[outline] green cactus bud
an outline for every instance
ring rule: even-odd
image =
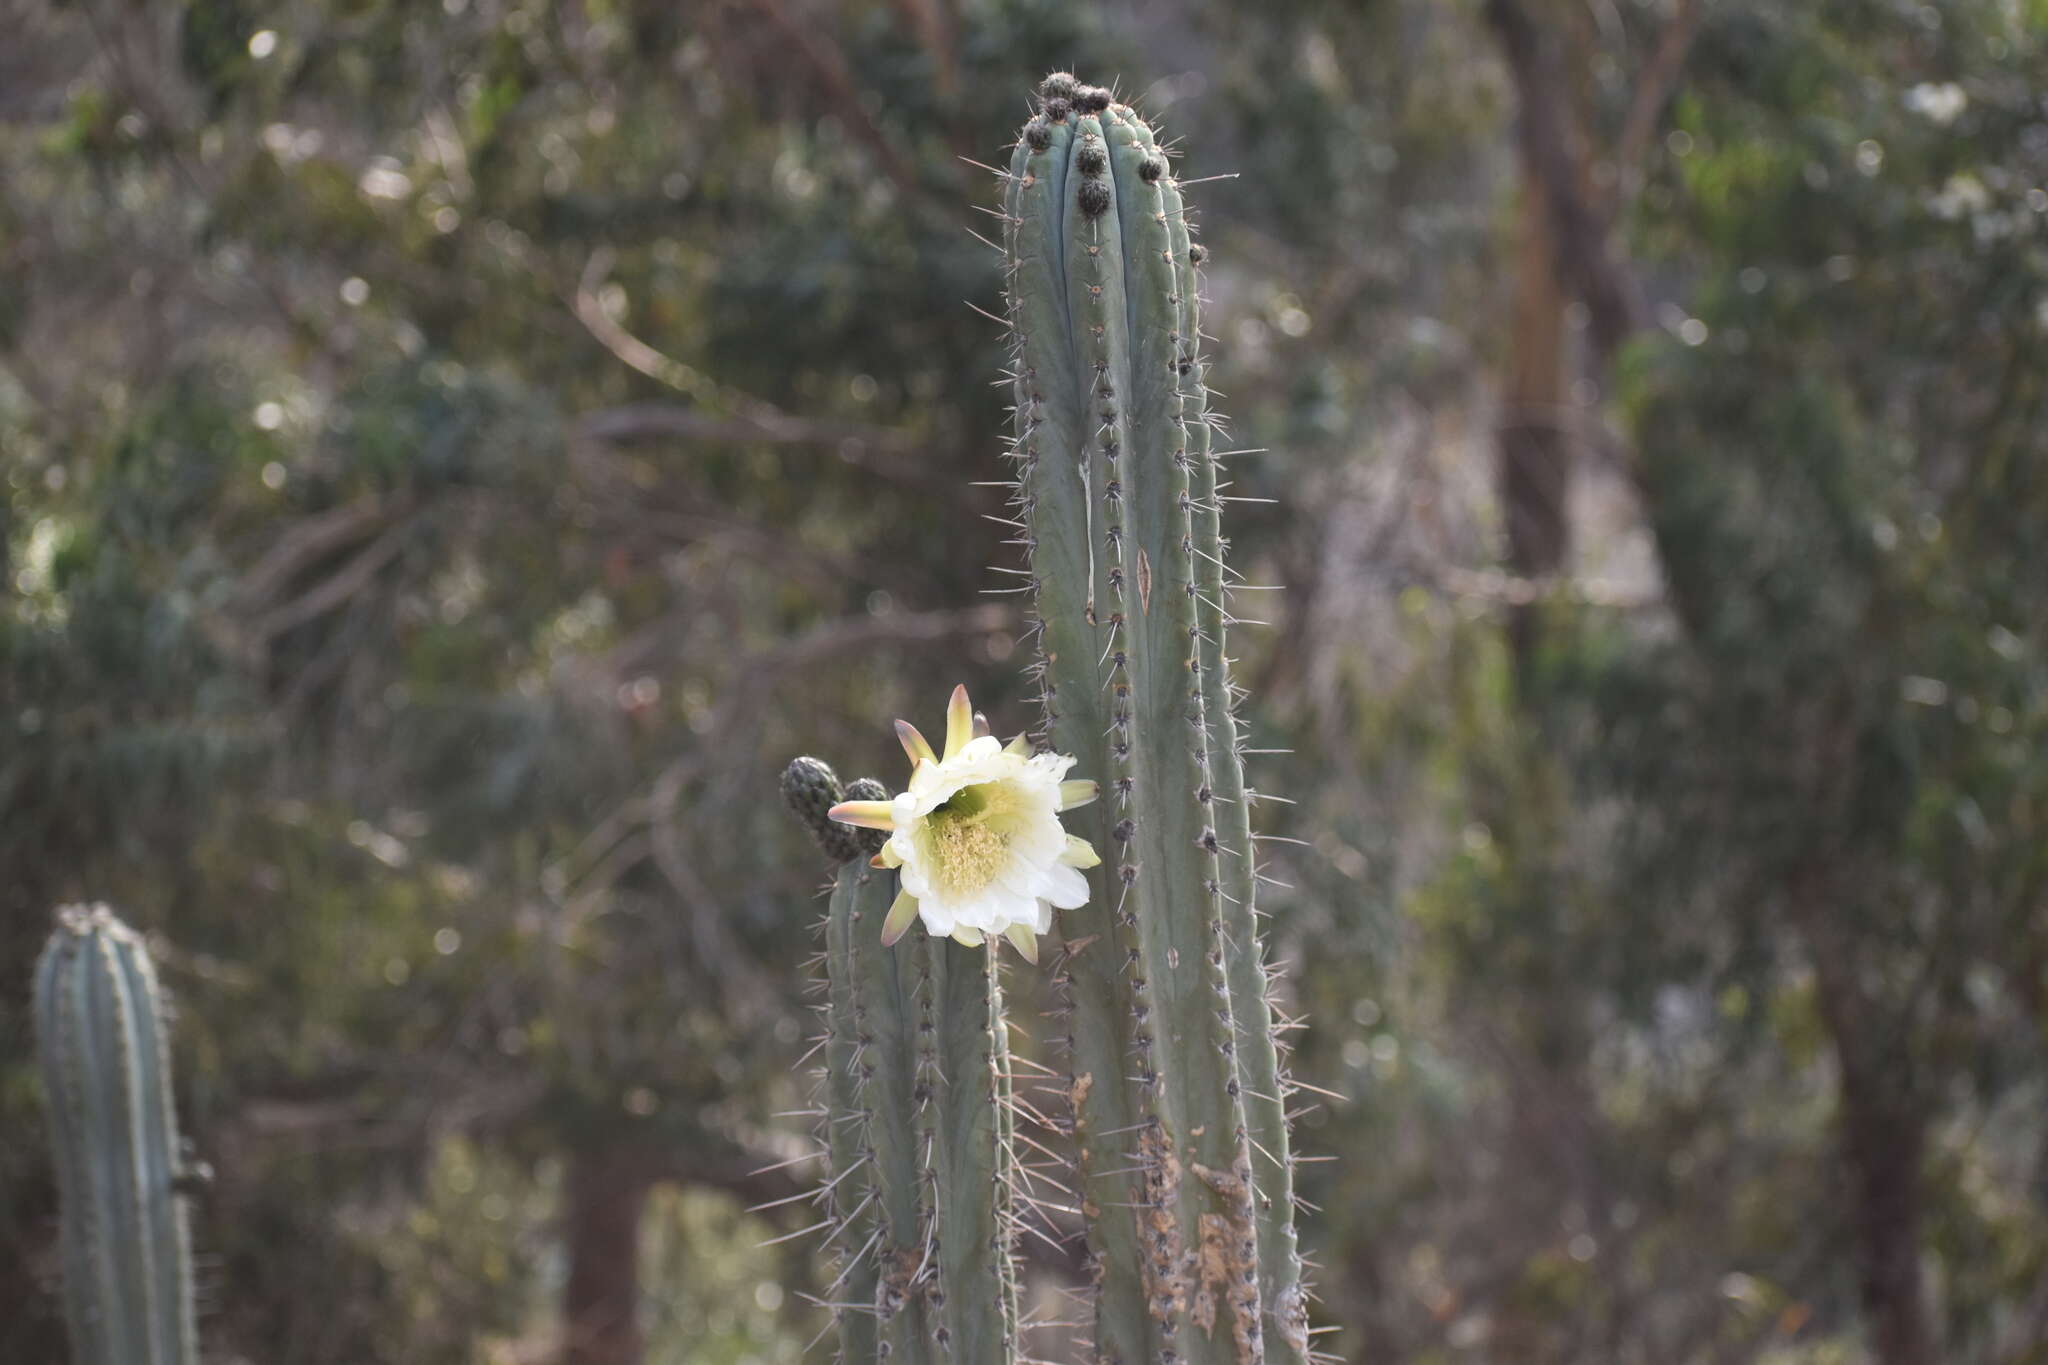
[[[824,854],[835,866],[860,856],[860,846],[849,827],[833,821],[826,815],[830,808],[844,798],[839,780],[830,765],[813,757],[799,757],[790,761],[781,775],[780,786],[785,801]]]
[[[852,801],[867,801],[888,800],[889,791],[878,779],[860,777],[847,786],[845,799]],[[889,837],[887,832],[863,827],[841,827],[848,830],[859,853],[870,857],[879,852]]]

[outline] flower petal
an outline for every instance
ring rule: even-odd
[[[918,915],[919,909],[917,900],[906,890],[899,892],[885,918],[881,932],[880,941],[884,947],[894,946]]]
[[[973,708],[964,685],[957,685],[949,700],[947,716],[947,731],[944,759],[949,761],[958,755],[976,735]]]
[[[937,756],[928,742],[911,722],[899,719],[894,722],[896,733],[914,768],[923,762],[937,762]]]
[[[1070,867],[1084,869],[1098,866],[1101,862],[1101,858],[1088,840],[1076,835],[1068,835],[1065,849],[1059,857],[1059,862]]]
[[[1086,878],[1075,868],[1062,864],[1056,864],[1050,871],[1043,897],[1056,907],[1062,909],[1077,908],[1087,903],[1089,892]]]
[[[904,861],[901,853],[897,851],[892,840],[884,845],[871,861],[871,866],[892,869],[900,867]]]
[[[1019,923],[1013,923],[1005,931],[1005,935],[1027,962],[1036,965],[1039,960],[1036,934],[1030,926]]]
[[[894,830],[895,824],[892,802],[884,800],[842,802],[830,808],[827,813],[829,818],[838,822],[868,828],[883,830]]]
[[[973,731],[975,739],[992,735],[992,729],[984,713],[977,711],[973,715]]]
[[[982,933],[978,930],[965,925],[955,926],[952,936],[954,941],[968,947],[981,947],[985,941]]]
[[[1063,811],[1092,803],[1099,796],[1099,785],[1095,780],[1078,779],[1060,782],[1060,802],[1059,809]]]
[[[1004,752],[1012,756],[1028,758],[1033,750],[1028,734],[1019,734],[1005,746]]]

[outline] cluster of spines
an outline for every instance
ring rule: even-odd
[[[1309,1356],[1284,1108],[1287,1091],[1253,905],[1254,865],[1240,733],[1223,645],[1225,576],[1217,467],[1201,359],[1196,268],[1206,255],[1191,239],[1177,181],[1150,128],[1109,94],[1060,73],[1048,79],[1002,180],[1015,409],[1015,524],[1030,558],[1046,741],[1109,777],[1101,821],[1113,856],[1107,913],[1066,913],[1062,965],[1080,1196],[1096,1271],[1098,1360],[1306,1360]],[[1124,1250],[1139,1251],[1143,1318],[1132,1312]],[[1121,1087],[1101,1085],[1105,1044],[1122,1048]],[[1162,921],[1192,901],[1202,907],[1197,935]],[[1193,867],[1193,896],[1156,882]],[[1133,525],[1132,495],[1143,491],[1155,522]],[[1165,827],[1187,836],[1194,853],[1161,842]],[[1139,1211],[1128,1230],[1111,1210],[1127,1203]],[[1201,1048],[1227,1063],[1203,1075]],[[1161,1059],[1162,1027],[1178,1056]]]
[[[59,1180],[64,1297],[75,1359],[83,1365],[195,1365],[198,1359],[189,1232],[181,1195],[198,1173],[188,1168],[178,1136],[171,1087],[165,1009],[147,948],[141,939],[104,906],[71,906],[59,911],[59,922],[36,968],[34,1015]]]
[[[850,830],[855,857],[837,862],[824,927],[819,1137],[830,1171],[816,1195],[836,1262],[823,1302],[833,1310],[843,1362],[1014,1362],[1017,1345],[1013,1124],[1009,1101],[1011,1066],[992,947],[970,948],[917,933],[891,948],[880,944],[880,928],[896,892],[896,875],[869,862],[883,835]],[[812,830],[841,793],[828,765],[800,758],[785,771],[783,787],[793,812]],[[864,778],[847,786],[845,799],[876,800],[887,796],[880,784]]]

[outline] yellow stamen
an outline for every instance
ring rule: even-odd
[[[984,823],[972,818],[934,820],[930,828],[934,855],[933,878],[949,896],[968,896],[977,894],[989,885],[1003,869],[1007,858],[1007,844],[1003,837]]]

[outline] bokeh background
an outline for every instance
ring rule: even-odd
[[[889,717],[931,722],[962,679],[1005,731],[1030,720],[1001,510],[1002,348],[991,176],[1047,69],[1114,83],[1177,136],[1209,251],[1211,378],[1236,426],[1234,552],[1269,626],[1234,637],[1259,747],[1273,937],[1297,1031],[1306,1228],[1328,1348],[1355,1362],[1904,1365],[2048,1361],[2048,4],[2038,0],[1145,0],[1125,7],[1024,0],[0,0],[0,1360],[58,1365],[54,1202],[25,1018],[30,964],[59,901],[106,898],[152,935],[173,992],[183,1121],[218,1176],[196,1208],[211,1360],[302,1365],[789,1365],[820,1330],[819,1263],[804,1205],[746,1212],[802,1188],[806,1098],[804,976],[822,867],[774,793],[793,753],[900,780]],[[1043,1312],[1077,1270],[1051,1237],[1026,1242]]]

